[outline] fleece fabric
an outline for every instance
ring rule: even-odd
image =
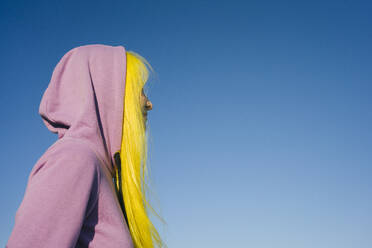
[[[82,247],[101,248],[105,247],[114,248],[133,248],[133,243],[117,197],[113,181],[115,166],[114,154],[120,150],[121,145],[126,73],[126,49],[122,46],[111,46],[99,44],[91,44],[74,48],[70,50],[63,56],[54,69],[51,80],[41,99],[39,110],[43,122],[51,132],[58,134],[58,139],[46,150],[33,167],[30,173],[23,199],[16,213],[14,227],[6,245],[9,248],[33,247],[44,248],[63,248]]]

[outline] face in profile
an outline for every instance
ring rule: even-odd
[[[142,111],[144,118],[145,121],[147,121],[147,112],[150,110],[152,110],[152,104],[151,102],[145,94],[142,88],[141,95],[141,99],[140,99]]]

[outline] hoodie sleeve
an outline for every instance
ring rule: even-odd
[[[75,247],[85,218],[97,202],[98,197],[99,171],[95,157],[80,149],[76,149],[70,146],[69,149],[54,149],[42,162],[38,162],[31,172],[23,199],[17,211],[15,219],[15,224],[6,247],[11,248],[29,247],[50,248],[68,248]]]

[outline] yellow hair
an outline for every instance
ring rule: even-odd
[[[124,102],[123,131],[120,155],[121,170],[116,170],[115,180],[120,200],[124,202],[124,216],[128,224],[133,243],[136,248],[151,248],[156,246],[161,247],[166,247],[148,216],[148,210],[155,214],[164,224],[166,222],[159,216],[151,206],[146,198],[146,190],[148,190],[148,185],[144,182],[148,172],[146,164],[147,158],[147,147],[146,124],[143,117],[140,101],[141,91],[148,79],[149,73],[146,64],[152,70],[151,66],[145,59],[135,52],[126,51],[126,84]]]

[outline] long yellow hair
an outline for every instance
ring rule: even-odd
[[[120,203],[135,247],[139,248],[166,247],[155,227],[149,219],[148,210],[155,214],[164,224],[165,222],[155,211],[151,206],[146,198],[146,193],[149,188],[145,181],[148,174],[147,163],[147,146],[146,123],[145,124],[140,101],[141,91],[148,79],[149,75],[148,67],[152,71],[152,67],[143,57],[136,53],[131,51],[126,51],[126,81],[124,103],[123,133],[120,154],[120,166],[116,169],[115,180]]]

